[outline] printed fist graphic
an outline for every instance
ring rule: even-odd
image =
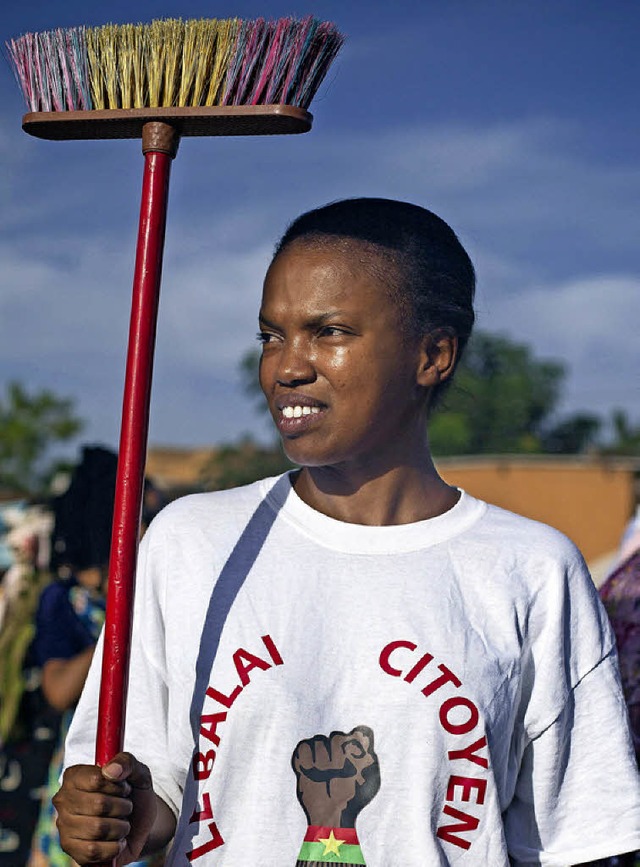
[[[380,787],[380,773],[378,759],[373,748],[373,731],[366,726],[358,726],[348,733],[335,731],[328,736],[318,735],[300,742],[293,752],[292,766],[297,778],[297,797],[307,817],[308,825],[335,827],[354,828],[356,818],[362,809],[374,798]]]

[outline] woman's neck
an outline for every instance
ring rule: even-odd
[[[449,485],[439,476],[430,456],[418,466],[403,464],[381,472],[359,471],[352,466],[307,467],[302,469],[295,479],[294,486],[296,493],[307,505],[328,516],[344,522],[374,526],[385,526],[411,523],[440,515],[452,508],[459,498],[459,491]]]

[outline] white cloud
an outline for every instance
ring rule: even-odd
[[[181,360],[194,367],[228,370],[251,345],[257,330],[257,319],[262,280],[270,257],[270,250],[264,246],[243,253],[224,254],[219,251],[190,260],[183,258],[178,262],[169,260],[165,272],[159,333],[160,347],[178,364]]]
[[[640,342],[637,337],[638,306],[640,295],[640,277],[636,275],[603,274],[573,279],[562,283],[532,286],[502,297],[489,304],[485,316],[480,319],[480,326],[493,330],[503,330],[532,345],[540,356],[562,359],[567,363],[569,374],[563,408],[569,411],[580,409],[606,413],[616,407],[626,407],[633,419],[640,419]]]
[[[87,437],[117,444],[131,297],[133,250],[124,255],[119,247],[100,238],[83,238],[67,245],[62,258],[52,249],[34,260],[6,245],[0,246],[0,271],[5,289],[0,294],[0,358],[4,381],[17,378],[33,389],[47,387],[78,398],[78,412],[88,419]],[[238,370],[240,356],[254,344],[261,283],[270,252],[268,248],[258,248],[244,255],[207,252],[198,256],[167,256],[161,293],[154,384],[151,436],[153,440],[197,442],[233,438],[238,432],[253,429],[256,436],[265,436],[265,426],[256,425],[255,414],[240,388]]]
[[[8,244],[0,245],[0,270],[4,287],[0,295],[0,352],[5,358],[19,362],[34,357],[62,353],[67,349],[92,355],[97,349],[101,354],[110,346],[116,333],[127,322],[131,280],[129,264],[119,249],[107,246],[101,238],[86,236],[74,241],[70,239],[64,250],[40,250],[40,255],[32,256]]]
[[[184,199],[191,204],[175,217],[184,225],[192,225],[215,214],[232,214],[251,203],[255,228],[263,232],[258,240],[275,238],[288,219],[305,209],[333,199],[356,195],[380,195],[411,200],[429,206],[449,220],[465,241],[500,257],[510,257],[538,268],[541,277],[553,276],[554,271],[627,268],[635,261],[636,240],[640,233],[640,169],[633,164],[607,163],[582,146],[589,130],[577,124],[550,117],[481,125],[419,124],[359,132],[321,128],[291,141],[239,142],[232,148],[218,148],[212,160],[212,145],[201,142],[185,142],[191,154],[180,170]],[[214,201],[204,191],[216,191]],[[254,168],[246,180],[246,168]]]

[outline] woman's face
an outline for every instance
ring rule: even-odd
[[[348,248],[295,241],[275,258],[265,279],[260,319],[262,350],[259,379],[288,457],[302,466],[326,466],[351,462],[369,464],[390,458],[406,459],[406,446],[419,427],[421,438],[425,436],[424,390],[416,382],[422,355],[418,340],[410,340],[402,330],[398,308],[385,284],[359,261],[372,255],[370,249],[354,241]]]

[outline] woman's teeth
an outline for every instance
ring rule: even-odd
[[[303,406],[298,405],[294,406],[286,406],[282,408],[282,413],[285,418],[298,418],[312,414],[317,414],[320,412],[320,408],[316,406]]]

